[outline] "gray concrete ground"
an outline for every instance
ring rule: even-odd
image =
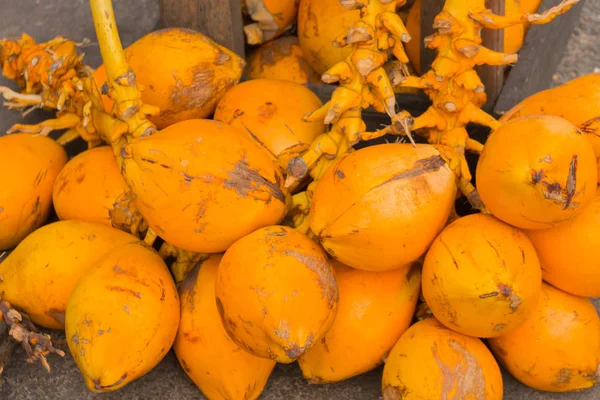
[[[15,400],[66,399],[79,400],[100,398],[125,400],[172,399],[205,399],[186,376],[171,352],[150,374],[115,393],[98,395],[88,392],[72,359],[68,354],[65,358],[51,357],[53,369],[49,375],[38,365],[27,364],[24,360],[24,353],[19,349],[13,356],[11,363],[5,370],[3,380],[0,384],[0,399]],[[87,0],[0,0],[0,37],[14,37],[26,32],[38,40],[47,40],[59,34],[65,35],[75,40],[95,37]],[[378,400],[380,396],[381,367],[354,379],[337,384],[316,386],[307,384],[303,379],[296,365],[279,365],[271,377],[261,399],[265,400],[304,399],[309,400],[332,399],[365,400]],[[555,84],[589,73],[600,67],[600,0],[586,0],[585,8],[578,26],[571,38],[567,52],[556,76]],[[158,0],[113,0],[122,39],[125,46],[144,34],[158,27]],[[592,390],[568,394],[557,394],[537,392],[522,385],[504,371],[505,399],[510,400],[530,399],[535,400],[584,400],[600,399],[600,385]],[[0,110],[0,129],[2,133],[20,119],[17,113]],[[86,49],[86,60],[92,67],[101,63],[97,46],[91,46]],[[25,121],[30,123],[43,117],[42,113],[28,115]],[[7,81],[0,78],[0,85],[7,85]],[[62,335],[56,334],[57,339],[65,339]],[[596,299],[596,305],[600,310],[600,302]],[[67,350],[66,344],[61,344],[61,348]]]

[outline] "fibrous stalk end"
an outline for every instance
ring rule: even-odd
[[[30,320],[28,316],[19,312],[13,308],[9,302],[0,300],[0,313],[9,330],[9,336],[13,338],[17,342],[21,343],[27,354],[27,362],[32,363],[38,360],[46,370],[50,373],[50,367],[47,361],[46,356],[50,354],[56,354],[64,358],[65,352],[54,347],[50,335],[42,333],[36,327]]]

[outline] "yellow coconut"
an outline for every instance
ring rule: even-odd
[[[352,24],[360,20],[360,10],[348,10],[342,6],[338,0],[300,0],[298,15],[298,35],[299,43],[305,53],[307,61],[316,72],[321,75],[339,62],[347,58],[352,53],[352,46],[336,47],[333,43],[339,36],[343,35]]]
[[[124,149],[124,175],[136,196],[137,206],[152,230],[172,245],[194,252],[222,252],[238,239],[261,227],[279,223],[285,215],[287,195],[281,170],[265,150],[248,135],[222,122],[211,120],[186,120],[170,126],[152,135],[130,143]]]
[[[410,324],[415,311],[420,289],[421,274],[418,265],[385,272],[369,272],[348,267],[333,260],[340,296],[335,321],[323,338],[298,361],[305,378],[314,383],[336,382],[356,376],[373,369],[382,363],[389,352]]]
[[[25,238],[5,260],[0,263],[0,292],[2,299],[8,301],[15,307],[27,313],[31,320],[37,325],[52,329],[64,329],[66,307],[72,291],[81,276],[100,258],[110,250],[123,244],[138,241],[134,236],[103,224],[70,220],[55,222],[41,227]]]
[[[323,121],[305,122],[302,117],[323,105],[318,96],[310,90],[298,83],[269,79],[255,79],[240,83],[226,93],[219,103],[213,119],[227,123],[252,138],[278,160],[284,169],[288,166],[289,159],[299,155],[308,148],[318,135],[324,133],[324,126]]]
[[[523,232],[489,215],[481,214],[473,214],[458,219],[447,226],[434,241],[427,253],[423,267],[423,280],[422,285],[424,298],[437,319],[451,329],[464,334],[477,337],[495,337],[515,329],[520,325],[533,313],[541,290],[542,276],[540,264],[534,247]]]
[[[592,302],[586,298],[570,295],[545,283],[542,288],[542,293],[534,314],[517,330],[489,341],[490,347],[497,358],[518,381],[539,391],[560,392],[568,392],[591,388],[600,382],[600,320]],[[595,397],[591,393],[589,398]]]
[[[492,354],[480,339],[463,335],[447,328],[434,318],[427,318],[411,326],[396,343],[386,361],[383,372],[382,389],[384,400],[463,399],[501,400],[503,396],[503,383],[500,369]]]
[[[239,82],[246,62],[232,51],[218,44],[202,33],[182,28],[168,28],[152,32],[139,39],[125,49],[125,55],[128,65],[135,71],[137,83],[143,86],[141,99],[144,104],[155,106],[160,109],[160,114],[149,118],[160,130],[182,120],[196,118],[207,118],[213,113],[218,101],[227,90]],[[106,81],[106,72],[103,64],[93,74],[98,87],[102,87]],[[109,97],[103,96],[105,109],[110,110],[114,104]]]
[[[124,195],[128,190],[127,185],[120,171],[111,147],[107,146],[101,146],[84,151],[70,160],[61,171],[56,180],[53,190],[53,202],[56,213],[61,220],[77,220],[102,223],[111,226],[111,216],[118,198]]]
[[[14,247],[29,234],[39,227],[48,219],[52,206],[52,194],[54,182],[60,171],[67,161],[67,156],[65,150],[51,138],[43,136],[24,133],[0,136],[0,180],[2,187],[0,194],[0,251]]]
[[[220,254],[212,256],[195,267],[187,276],[180,288],[181,317],[178,333],[173,347],[176,355],[184,371],[209,399],[241,399],[254,400],[260,396],[275,365],[275,361],[254,356],[235,344],[223,327],[215,300],[215,285],[218,265],[222,257]]]
[[[481,199],[491,213],[504,222],[523,229],[540,229],[549,228],[571,218],[595,198],[598,169],[593,147],[572,123],[560,117],[545,115],[533,115],[510,120],[490,134],[477,165],[476,184]]]
[[[250,79],[258,79],[262,78],[283,80],[303,84],[311,84],[322,83],[321,78],[306,61],[305,53],[299,45],[297,36],[284,36],[263,45],[249,54],[247,60],[248,64],[247,69],[247,74]]]
[[[434,146],[423,144],[414,145],[401,143],[371,146],[355,151],[340,159],[325,172],[316,185],[310,211],[310,228],[325,249],[339,261],[354,268],[372,271],[384,271],[399,268],[411,263],[423,255],[446,223],[455,202],[457,190],[454,173]]]
[[[160,362],[170,349],[175,339],[180,318],[179,299],[176,287],[166,265],[157,252],[138,242],[120,246],[110,251],[85,272],[74,288],[67,307],[65,325],[68,346],[89,390],[96,392],[108,392],[117,390],[146,374]]]
[[[575,217],[552,228],[526,231],[526,233],[536,249],[542,265],[543,280],[566,292],[579,296],[600,297],[600,261],[596,253],[600,245],[600,190],[598,190],[596,198],[584,208]]]
[[[254,355],[285,363],[293,362],[303,355],[323,337],[334,321],[338,298],[338,290],[335,274],[324,251],[307,236],[288,227],[280,226],[270,226],[255,231],[234,243],[225,253],[217,271],[216,286],[216,301],[226,330],[236,343]]]

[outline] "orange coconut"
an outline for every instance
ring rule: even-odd
[[[49,216],[52,206],[52,192],[54,183],[60,171],[67,161],[67,155],[64,149],[52,139],[44,136],[20,133],[0,137],[0,180],[2,187],[0,194],[0,251],[14,247],[25,237],[43,224]]]
[[[111,214],[118,198],[127,191],[127,185],[120,171],[111,147],[107,146],[101,146],[82,152],[70,160],[61,171],[56,180],[53,191],[53,205],[60,220],[76,220],[102,223],[111,226]]]
[[[0,263],[0,292],[2,299],[11,303],[14,307],[27,313],[32,322],[40,326],[51,329],[64,329],[66,307],[73,289],[80,278],[94,263],[110,250],[123,244],[139,241],[134,236],[103,224],[72,220],[67,221],[59,221],[42,226],[26,237],[5,260]]]
[[[109,251],[84,273],[75,286],[68,302],[65,319],[65,331],[70,352],[82,375],[87,388],[93,392],[107,392],[116,391],[148,373],[160,362],[169,351],[176,337],[180,317],[179,298],[175,284],[164,262],[154,249],[148,247],[142,242],[124,244]]]
[[[600,297],[600,260],[597,256],[597,251],[600,247],[600,190],[597,196],[592,202],[583,208],[581,212],[572,219],[549,229],[537,230],[531,230],[526,232],[537,251],[543,270],[543,280],[569,293],[581,296]]]
[[[544,283],[539,301],[534,313],[521,327],[505,335],[489,340],[490,347],[496,357],[518,381],[537,390],[553,392],[568,392],[590,388],[600,382],[600,320],[593,304],[589,299],[568,294]]]
[[[336,261],[333,261],[340,298],[334,323],[321,340],[317,343],[298,361],[305,378],[316,383],[336,382],[356,376],[373,369],[382,363],[389,352],[410,324],[414,313],[419,295],[421,278],[420,269],[416,264],[406,272],[406,268],[383,272],[369,272],[348,267]]]
[[[251,52],[247,59],[248,64],[247,69],[247,74],[250,79],[258,79],[262,78],[283,80],[303,84],[312,84],[321,83],[321,78],[306,61],[304,52],[299,45],[297,36],[284,36],[265,44]]]
[[[598,174],[595,154],[592,146],[572,123],[560,117],[543,115],[513,119],[492,132],[487,140],[483,151],[477,165],[476,183],[481,199],[491,213],[503,221],[519,228],[530,229],[548,228],[571,218],[595,197]]]
[[[340,159],[325,172],[316,185],[310,211],[310,228],[327,251],[341,262],[355,268],[371,271],[384,271],[399,268],[412,262],[422,256],[444,226],[453,208],[457,190],[455,180],[455,175],[437,149],[431,145],[421,144],[415,145],[402,143],[370,146],[351,153]]]
[[[323,337],[334,321],[338,299],[338,289],[334,272],[326,255],[308,236],[285,226],[271,226],[257,230],[234,243],[225,253],[218,268],[216,282],[216,300],[226,330],[236,343],[254,355],[284,363],[291,363],[303,355]]]
[[[255,22],[244,27],[244,31],[248,44],[254,45],[268,42],[278,37],[285,32],[291,29],[296,20],[298,9],[298,0],[242,0],[244,9],[250,17]]]
[[[541,91],[528,97],[508,111],[501,117],[500,121],[505,122],[517,118],[539,114],[558,116],[571,122],[581,130],[594,147],[597,158],[600,158],[600,73],[590,73],[567,82],[559,86]]]
[[[213,119],[228,123],[253,139],[268,151],[271,155],[279,160],[281,165],[286,168],[290,158],[298,155],[307,149],[317,136],[323,133],[324,127],[323,121],[307,122],[303,121],[303,116],[322,106],[320,99],[310,90],[300,84],[270,79],[256,79],[243,82],[228,91],[218,105]]]
[[[342,6],[338,0],[300,0],[298,15],[298,35],[299,43],[305,53],[307,61],[318,74],[322,74],[339,62],[347,58],[352,53],[352,46],[338,47],[332,44],[337,38],[345,33],[350,26],[361,18],[359,10],[348,10]]]
[[[276,364],[273,360],[257,357],[247,352],[235,344],[223,327],[215,300],[215,285],[218,265],[222,257],[219,253],[210,257],[195,267],[187,276],[179,290],[181,309],[181,316],[178,333],[173,347],[176,355],[184,371],[209,399],[242,399],[253,400],[258,398],[263,390],[272,371]]]
[[[160,114],[149,118],[160,130],[179,121],[195,118],[206,118],[212,115],[218,101],[227,90],[239,82],[246,62],[235,53],[218,44],[202,33],[182,28],[168,28],[152,32],[139,39],[125,49],[125,55],[128,65],[135,71],[137,83],[143,86],[141,98],[142,102],[160,108]],[[106,82],[106,71],[102,64],[93,74],[99,88]],[[109,97],[103,96],[105,109],[110,110],[113,104]]]
[[[503,396],[503,383],[500,369],[492,354],[480,339],[463,335],[447,328],[434,318],[428,318],[414,324],[408,329],[394,346],[385,363],[382,381],[383,400],[462,399],[472,399],[501,400]]]
[[[451,329],[464,334],[477,337],[495,337],[515,329],[529,317],[535,308],[540,291],[542,280],[541,268],[535,249],[525,234],[519,230],[504,223],[489,215],[473,214],[458,219],[446,227],[431,246],[424,260],[422,285],[424,298],[437,319]]]
[[[124,175],[136,196],[136,204],[151,229],[169,243],[185,250],[196,252],[218,252],[226,250],[236,240],[261,227],[278,223],[282,220],[285,214],[287,198],[281,170],[264,149],[248,135],[222,122],[210,120],[186,120],[170,126],[154,134],[129,143],[123,150],[124,157]]]

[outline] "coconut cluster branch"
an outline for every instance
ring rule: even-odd
[[[470,138],[466,129],[467,123],[476,123],[494,130],[503,124],[481,109],[487,100],[484,85],[475,70],[476,66],[487,65],[498,66],[515,64],[519,55],[493,51],[482,45],[482,29],[501,29],[520,24],[545,24],[572,8],[580,0],[564,0],[558,5],[540,14],[525,13],[511,17],[498,16],[485,6],[485,0],[466,2],[462,0],[447,0],[441,13],[435,17],[433,27],[436,33],[424,39],[427,47],[437,52],[431,68],[420,77],[400,77],[398,86],[421,89],[426,93],[433,104],[425,113],[413,119],[408,113],[404,113],[405,119],[410,122],[410,130],[424,137],[430,144],[448,146],[454,154],[451,161],[456,166],[458,187],[474,207],[484,211],[482,204],[471,181],[472,177],[465,158],[465,152],[481,153],[484,145]],[[398,130],[396,125],[392,124],[384,133],[403,134],[403,130]]]
[[[346,59],[336,64],[322,75],[323,82],[330,84],[339,84],[329,101],[320,108],[305,116],[306,121],[322,121],[330,127],[327,133],[320,135],[303,155],[291,159],[287,171],[286,187],[291,187],[308,175],[313,179],[306,192],[298,195],[294,203],[306,211],[316,183],[325,170],[340,157],[352,150],[352,146],[360,141],[383,135],[383,133],[373,133],[367,132],[366,124],[362,118],[362,110],[372,107],[379,112],[388,114],[392,120],[397,120],[395,93],[387,71],[384,67],[392,55],[403,65],[402,72],[408,74],[406,66],[408,59],[403,44],[410,40],[410,35],[395,9],[405,4],[405,0],[340,0],[340,4],[348,10],[360,10],[361,18],[336,39],[335,44],[340,47],[352,45],[353,51]],[[302,231],[308,231],[306,213],[296,214],[295,225]],[[412,139],[407,129],[406,134]]]
[[[62,357],[65,355],[64,351],[55,348],[52,342],[50,335],[41,333],[30,320],[28,316],[12,308],[11,304],[6,301],[0,300],[0,315],[8,327],[9,331],[9,336],[21,344],[27,355],[27,362],[32,363],[38,360],[46,370],[50,373],[50,367],[46,358],[50,354],[56,354]]]

